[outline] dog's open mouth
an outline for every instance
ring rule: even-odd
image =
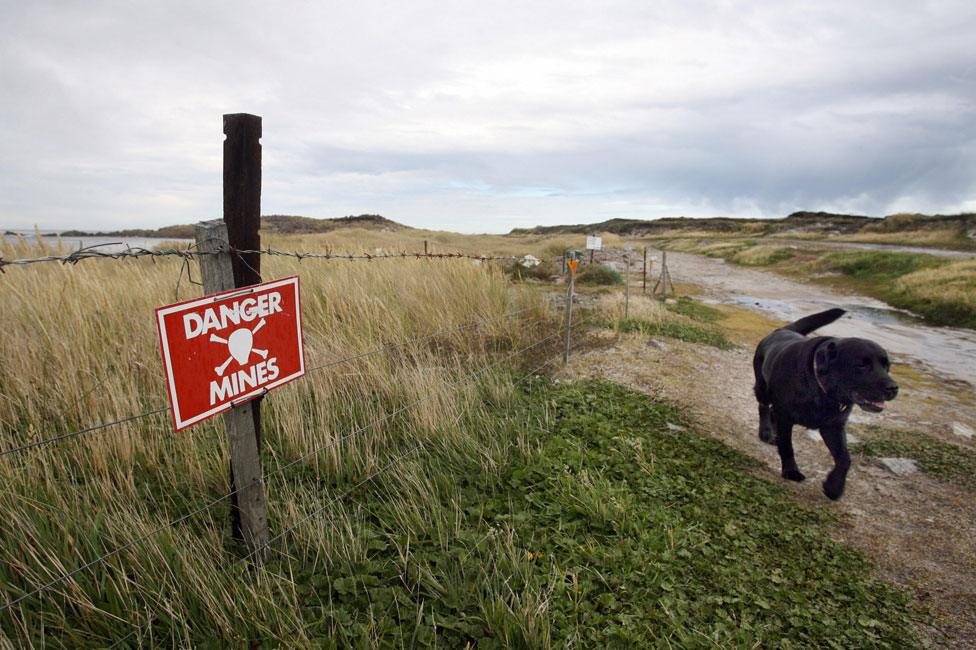
[[[873,401],[866,398],[855,392],[853,396],[855,403],[861,408],[866,411],[874,413],[879,413],[883,411],[886,405],[884,401]]]

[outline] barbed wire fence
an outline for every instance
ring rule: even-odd
[[[5,603],[0,606],[0,615],[14,611],[26,601],[67,582],[112,558],[227,501],[252,485],[242,485],[181,516],[155,528],[146,534],[135,538],[51,579],[12,599],[8,596]],[[540,309],[537,304],[497,316],[480,317],[422,335],[382,344],[362,352],[310,366],[306,371],[314,372],[334,367],[408,346],[420,344],[445,336],[483,327],[500,321],[514,319]],[[162,406],[141,413],[129,415],[65,433],[54,434],[16,446],[0,450],[0,458],[26,452],[71,439],[85,436],[168,412],[170,406]],[[423,443],[413,446],[345,491],[326,502],[246,554],[234,560],[232,564],[252,561],[256,555],[267,549],[293,531],[303,522],[319,514],[392,468],[409,456],[423,449]],[[278,477],[295,466],[329,449],[333,448],[385,423],[428,400],[431,396],[424,396],[404,405],[294,459],[262,477],[262,483]],[[558,343],[564,334],[560,331],[544,337],[452,382],[454,386],[460,387],[491,370],[547,343]],[[27,263],[44,262],[74,263],[86,259],[125,259],[135,257],[158,257],[159,251],[152,251],[153,255],[144,254],[142,250],[77,256],[69,255],[34,258]],[[440,259],[513,260],[521,257],[454,254],[427,254],[430,258]],[[309,259],[360,260],[367,261],[378,257],[369,255],[355,256],[330,254],[315,255],[301,254]],[[156,618],[152,617],[115,643],[115,647],[141,634]],[[516,381],[521,383],[537,375],[540,371],[556,362],[556,358],[550,358]],[[187,260],[205,253],[178,251],[178,256]],[[569,327],[573,332],[588,324],[588,320],[580,320]],[[417,257],[409,254],[392,255],[388,258]],[[14,260],[7,263],[14,264],[24,260]]]
[[[254,246],[260,222],[258,208],[249,197],[229,197],[225,191],[225,220],[230,237],[214,246],[201,247],[199,231],[197,247],[157,249],[129,247],[119,250],[105,250],[103,245],[83,247],[69,253],[7,259],[0,256],[0,273],[11,267],[22,268],[45,264],[73,265],[90,260],[115,260],[177,258],[182,260],[177,290],[184,273],[189,274],[191,262],[210,258],[234,265],[234,279],[239,288],[261,281],[260,258],[277,257],[305,260],[363,262],[392,259],[460,260],[519,263],[525,256],[450,252],[442,253],[402,251],[370,254],[326,251],[308,252]],[[109,560],[230,500],[233,509],[238,494],[284,478],[285,473],[331,449],[355,440],[434,398],[434,391],[395,408],[326,441],[250,481],[234,484],[232,467],[231,490],[175,518],[169,520],[68,570],[69,559],[57,563],[63,569],[46,581],[16,589],[8,585],[0,611],[0,616],[12,616],[26,624],[24,606],[35,598],[57,589],[65,598],[84,590],[73,579],[102,565]],[[452,390],[462,389],[486,374],[508,364],[519,365],[533,350],[547,358],[512,384],[516,385],[528,380],[558,361],[559,341],[565,337],[564,362],[568,359],[571,333],[590,324],[587,318],[572,322],[573,296],[571,274],[567,299],[565,327],[497,358],[481,367],[454,378],[447,386]],[[228,567],[240,564],[259,567],[263,564],[262,556],[299,527],[425,448],[422,440],[391,456],[388,462],[264,540],[247,540],[247,552],[228,563]],[[315,372],[470,330],[478,330],[503,321],[518,319],[531,312],[547,311],[545,307],[536,304],[499,315],[486,315],[422,335],[379,344],[367,350],[335,359],[317,361],[306,372]],[[0,450],[0,463],[54,447],[68,440],[84,441],[96,433],[128,429],[123,427],[170,411],[170,406],[162,406],[62,433],[56,432]],[[242,134],[228,128],[228,118],[245,118],[253,126],[253,116],[225,116],[225,188],[227,184],[227,146],[260,146],[252,128],[249,145],[233,141]],[[113,646],[141,636],[157,619],[154,613]],[[260,133],[260,118],[256,118],[258,138]],[[230,173],[247,176],[242,169]],[[549,312],[558,323],[559,316]],[[16,596],[9,589],[20,590]],[[244,160],[245,166],[255,161]]]
[[[146,258],[179,258],[187,262],[210,256],[228,253],[239,260],[251,255],[292,258],[298,260],[370,261],[391,259],[466,260],[480,262],[503,261],[517,263],[527,257],[523,255],[474,254],[462,252],[447,252],[443,253],[402,251],[373,253],[361,253],[322,251],[304,251],[282,250],[270,247],[261,249],[239,249],[232,247],[218,251],[202,251],[189,249],[151,249],[128,246],[124,249],[111,251],[96,250],[100,247],[121,245],[118,243],[106,243],[80,248],[64,255],[46,255],[30,258],[5,259],[0,255],[0,272],[5,272],[5,267],[25,266],[49,263],[72,265],[88,260],[104,259],[119,260]]]

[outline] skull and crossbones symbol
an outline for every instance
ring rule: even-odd
[[[237,329],[226,339],[214,334],[210,334],[210,341],[227,345],[230,356],[219,366],[214,369],[218,376],[222,376],[232,360],[236,360],[241,367],[249,361],[252,351],[264,359],[268,358],[268,350],[253,348],[253,339],[255,334],[265,325],[266,321],[262,318],[253,329],[243,328]]]

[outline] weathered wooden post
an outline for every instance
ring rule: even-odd
[[[236,250],[249,250],[256,251],[260,249],[260,214],[262,179],[262,117],[248,114],[224,114],[223,191],[223,215],[227,228],[230,246]],[[262,282],[260,271],[261,258],[258,252],[232,256],[234,278],[237,288]]]
[[[261,117],[247,114],[224,114],[224,219],[200,223],[196,230],[197,249],[201,252],[200,265],[205,294],[210,294],[260,283],[260,255],[256,253],[238,254],[240,250],[260,250],[261,145]],[[231,505],[232,533],[235,538],[243,540],[257,565],[263,563],[269,538],[266,503],[262,479],[260,397],[233,408],[223,415],[229,441],[231,488],[234,492]]]
[[[564,364],[568,362],[571,344],[572,311],[575,277],[578,261],[577,259],[566,260],[569,268],[569,273],[567,294],[566,303],[567,301],[565,325],[565,344],[563,358]]]

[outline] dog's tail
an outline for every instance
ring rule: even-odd
[[[787,325],[781,328],[806,335],[816,330],[833,322],[845,314],[846,310],[838,308],[834,308],[805,317]]]

